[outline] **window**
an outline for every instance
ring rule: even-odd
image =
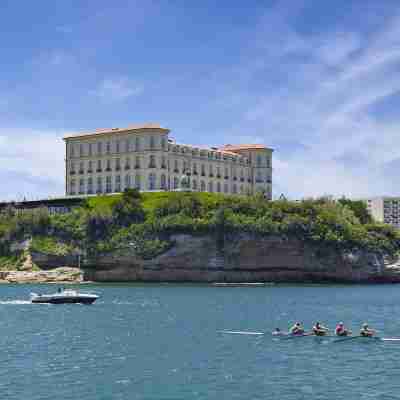
[[[173,182],[173,187],[174,189],[178,189],[179,185],[177,176],[176,178],[175,176]]]
[[[205,166],[203,163],[201,166],[201,176],[205,176]]]
[[[166,178],[165,174],[162,174],[161,177],[160,187],[162,190],[166,190]]]
[[[229,191],[229,189],[228,184],[224,184],[224,193],[228,193]]]
[[[154,149],[155,147],[155,139],[152,135],[150,138],[150,149]]]
[[[112,187],[111,176],[107,176],[106,179],[106,193],[111,193],[112,191]]]
[[[135,142],[136,151],[140,151],[141,146],[140,139],[138,136],[135,141],[136,143]]]
[[[106,171],[109,171],[107,172],[111,171],[111,160],[108,159],[107,162]]]
[[[75,168],[75,163],[71,162],[70,165],[70,175],[74,175],[76,173]]]
[[[93,192],[93,180],[92,178],[88,178],[87,187],[87,194],[92,194]]]
[[[108,142],[106,142],[106,153],[109,154],[111,153],[111,144],[108,140]]]
[[[233,184],[232,191],[235,195],[237,192],[237,185],[235,184]]]
[[[115,167],[116,171],[120,171],[121,167],[120,164],[120,160],[118,157],[115,161]]]
[[[228,179],[229,179],[229,171],[227,167],[225,169],[225,177],[223,178]]]
[[[148,180],[149,178],[148,186],[149,190],[155,190],[156,186],[156,175],[153,173],[151,173],[150,172]]]
[[[201,181],[200,188],[201,191],[204,192],[206,191],[206,186],[204,181]]]
[[[88,155],[91,156],[92,156],[93,152],[92,146],[93,147],[92,143],[89,143],[88,146]]]
[[[114,192],[121,192],[121,176],[119,175],[118,174],[115,178],[115,188]]]
[[[208,190],[209,192],[213,192],[213,183],[211,180],[208,185]]]
[[[131,176],[129,175],[125,175],[125,189],[127,189],[131,187]]]
[[[270,156],[266,156],[266,165],[269,169],[271,166],[271,161],[269,157]]]
[[[154,155],[150,155],[149,162],[149,168],[156,168],[156,164],[155,157]]]
[[[76,184],[74,179],[72,179],[70,183],[70,193],[71,195],[75,195],[76,193],[76,188],[75,186]]]
[[[193,190],[197,191],[197,181],[195,180],[192,181],[192,186]]]
[[[130,168],[130,159],[128,156],[125,160],[125,170],[129,170]]]
[[[101,172],[102,170],[102,162],[103,161],[99,160],[97,162],[97,171],[95,172]]]
[[[79,165],[79,174],[84,174],[84,162],[80,162]]]
[[[73,157],[75,156],[75,148],[74,144],[70,144],[70,156]]]
[[[135,169],[140,169],[140,157],[137,156],[135,160]]]
[[[130,142],[127,138],[125,141],[125,152],[129,152],[130,150]]]
[[[81,178],[79,181],[79,194],[84,194],[84,179]]]
[[[137,190],[141,190],[141,176],[138,174],[136,174],[135,179],[135,187]]]
[[[174,171],[172,172],[176,173],[179,173],[178,165],[178,161],[176,159],[174,162]]]
[[[221,178],[221,174],[220,167],[219,165],[217,168],[217,178]]]
[[[262,159],[260,155],[257,155],[256,161],[257,163],[257,167],[261,167],[262,161]]]
[[[197,164],[195,163],[193,163],[193,175],[197,175]]]
[[[217,182],[217,192],[220,193],[221,191],[221,183],[219,182]]]
[[[116,142],[116,153],[119,153],[120,151],[120,142],[118,139]]]
[[[84,156],[84,146],[85,145],[81,144],[79,146],[79,156],[82,157]]]
[[[188,162],[184,160],[183,163],[183,173],[186,173],[188,169]]]
[[[86,172],[91,173],[93,172],[93,162],[90,160],[88,163],[88,171]]]
[[[166,147],[166,142],[165,138],[162,138],[161,141],[161,146],[164,151]]]
[[[98,142],[97,145],[97,154],[100,155],[102,154],[102,142]]]
[[[168,168],[167,167],[166,160],[165,156],[162,156],[161,164],[161,168],[164,169]]]
[[[263,179],[262,181],[261,171],[257,171],[257,175],[256,182],[258,183],[262,183]]]
[[[101,193],[103,192],[102,177],[98,177],[97,180],[97,193]]]
[[[210,163],[209,168],[209,176],[211,177],[215,176],[213,174],[213,167]]]

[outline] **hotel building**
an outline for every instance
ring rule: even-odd
[[[222,147],[211,147],[207,148],[176,143],[169,135],[170,130],[155,124],[148,124],[140,126],[130,126],[123,128],[100,129],[93,132],[75,134],[64,137],[66,148],[66,196],[121,192],[128,188],[136,188],[142,191],[166,191],[181,190],[185,181],[185,189],[196,191],[249,195],[263,192],[267,199],[272,199],[272,149],[259,144],[247,145],[234,145],[228,144]]]
[[[375,221],[390,224],[396,228],[400,228],[400,197],[378,197],[365,200],[369,214],[373,217]]]

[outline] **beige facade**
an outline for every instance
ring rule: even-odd
[[[368,210],[371,215],[375,221],[389,224],[397,228],[400,228],[400,197],[378,197],[365,200],[367,205]]]
[[[220,148],[205,148],[177,143],[169,137],[169,130],[153,123],[141,126],[132,126],[125,128],[113,128],[68,136],[64,138],[66,145],[66,196],[74,195],[121,192],[127,188],[136,188],[142,191],[166,191],[179,190],[182,177],[187,175],[191,190],[196,191],[249,195],[258,192],[263,192],[268,199],[272,199],[272,154],[273,150],[262,145],[227,145]]]

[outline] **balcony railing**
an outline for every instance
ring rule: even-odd
[[[130,170],[130,165],[125,165],[125,170]]]
[[[148,168],[152,168],[152,169],[156,168],[156,165],[154,164],[149,164]]]
[[[116,166],[115,170],[118,171],[122,170],[121,169],[121,167],[120,166]]]
[[[141,168],[139,164],[136,164],[134,168],[135,169],[140,169]]]
[[[111,168],[109,167],[108,167],[104,170],[107,172],[111,172]]]
[[[197,176],[198,174],[198,173],[195,169],[193,172],[193,175]]]
[[[229,176],[225,176],[224,179],[227,180],[229,179]]]
[[[215,174],[211,173],[209,175],[210,178],[214,177],[214,175]]]
[[[97,172],[102,172],[102,169],[101,168],[97,168],[96,171]]]
[[[206,175],[205,172],[202,172],[201,175],[203,177],[207,176]]]
[[[70,171],[70,175],[74,175],[77,173],[74,171]]]
[[[218,174],[215,176],[219,179],[222,177],[220,176],[222,175]]]
[[[161,169],[165,169],[168,167],[165,165],[161,165]]]
[[[242,176],[240,179],[241,182],[244,182],[245,180]]]
[[[237,181],[237,177],[236,176],[232,178],[234,179],[232,180]]]
[[[84,174],[84,170],[79,170],[79,174],[82,174],[80,175]]]
[[[89,174],[93,173],[93,170],[92,169],[88,169],[87,172]]]

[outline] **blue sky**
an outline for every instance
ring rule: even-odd
[[[0,188],[0,200],[64,194],[64,148],[61,139],[64,133],[106,127],[122,127],[132,123],[156,122],[171,129],[171,135],[180,142],[207,145],[248,142],[263,143],[274,148],[274,195],[284,194],[292,198],[329,194],[356,197],[379,195],[399,195],[397,170],[400,166],[400,116],[399,111],[400,75],[400,3],[391,0],[281,1],[205,1],[199,2],[150,0],[86,1],[50,1],[30,2],[3,0],[0,6],[1,33],[0,38],[0,177],[3,183]]]

